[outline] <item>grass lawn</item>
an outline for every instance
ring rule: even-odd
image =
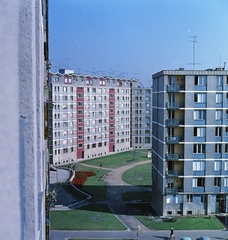
[[[153,221],[148,218],[148,216],[136,216],[138,219],[150,229],[159,230],[168,230],[172,227],[174,226],[175,230],[218,230],[223,229],[223,226],[217,221],[215,217],[211,216],[188,217],[182,217],[181,216],[180,221],[174,222],[168,221],[170,222],[159,222]]]
[[[134,150],[115,154],[98,158],[84,161],[82,162],[84,163],[96,166],[98,166],[102,165],[102,167],[113,168],[117,168],[123,166],[128,165],[132,163],[141,161],[150,160],[150,158],[147,158],[146,151],[139,150],[133,151]]]
[[[93,200],[96,201],[106,200],[106,183],[102,181],[101,180],[104,175],[110,171],[104,170],[100,170],[96,168],[91,167],[87,167],[80,165],[79,164],[77,170],[84,171],[93,171],[97,174],[94,176],[92,176],[88,177],[88,178],[82,187],[81,190],[91,195],[92,195]]]
[[[75,210],[61,211],[50,211],[51,223],[51,229],[54,230],[111,230],[126,230],[125,226],[120,223],[118,219],[112,214],[108,206],[104,204],[91,204]]]
[[[138,186],[150,187],[151,189],[152,185],[152,174],[151,163],[147,163],[149,164],[143,164],[132,168],[126,171],[122,176],[123,181],[124,181],[130,184]]]

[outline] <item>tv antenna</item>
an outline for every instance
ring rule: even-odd
[[[193,66],[193,71],[195,69],[195,65],[199,65],[202,63],[195,63],[195,43],[197,43],[197,36],[189,36],[192,37],[192,41],[190,42],[193,42],[193,62],[188,64],[194,65]]]

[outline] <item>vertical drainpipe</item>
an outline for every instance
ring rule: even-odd
[[[23,188],[24,180],[24,128],[27,122],[27,117],[23,116],[20,116],[19,124],[20,128],[19,138],[20,156],[20,185],[21,203],[21,224],[23,224],[24,220],[24,186]],[[24,239],[24,231],[22,231],[21,235],[22,233],[21,239]],[[23,229],[23,226],[21,226],[21,229]]]

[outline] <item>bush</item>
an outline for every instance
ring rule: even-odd
[[[91,171],[75,171],[74,174],[74,178],[72,180],[72,185],[73,183],[76,187],[81,188],[86,181],[88,177],[93,176],[97,175],[96,174],[95,172]]]

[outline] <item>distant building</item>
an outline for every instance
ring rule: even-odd
[[[48,239],[48,231],[46,232],[45,202],[47,186],[46,175],[47,145],[44,139],[44,102],[46,101],[44,89],[47,81],[48,55],[48,35],[47,25],[48,13],[46,0],[26,1],[0,0],[0,29],[2,36],[0,39],[0,64],[1,72],[7,74],[7,78],[1,78],[0,117],[0,131],[1,157],[0,166],[1,196],[0,219],[1,226],[0,235],[0,239],[27,240],[41,240]]]
[[[131,127],[132,133],[131,142],[132,142],[131,146],[134,148],[139,148],[151,150],[152,142],[152,92],[152,88],[138,87],[136,88],[132,88],[131,101],[132,106],[131,119]]]
[[[130,149],[130,94],[132,86],[138,83],[137,81],[104,77],[95,77],[73,74],[74,73],[66,74],[50,74],[52,90],[52,99],[54,103],[53,110],[53,138],[52,142],[53,148],[53,164],[56,165],[68,164],[80,160],[85,160],[118,152],[125,151]]]
[[[207,70],[203,71],[199,70],[181,70],[164,70],[153,75],[153,110],[152,167],[153,189],[153,204],[158,213],[163,216],[176,215],[192,215],[218,213],[228,213],[228,207],[228,111],[227,109],[228,105],[228,72],[223,69]]]
[[[148,115],[151,114],[151,106],[150,102],[151,98],[151,89],[138,88],[138,81],[133,79],[124,79],[99,76],[88,76],[76,74],[67,70],[61,70],[62,73],[50,73],[49,77],[50,87],[50,91],[52,95],[53,106],[51,118],[53,123],[52,128],[49,129],[49,143],[52,154],[50,161],[55,165],[62,165],[116,153],[126,151],[132,148],[151,148],[151,142],[148,138],[151,130],[149,126],[150,121]],[[136,141],[136,122],[140,123],[137,127],[139,134],[137,132],[138,144]],[[131,115],[136,113],[138,120]],[[135,88],[140,93],[136,94]],[[133,123],[134,129],[132,127]]]

